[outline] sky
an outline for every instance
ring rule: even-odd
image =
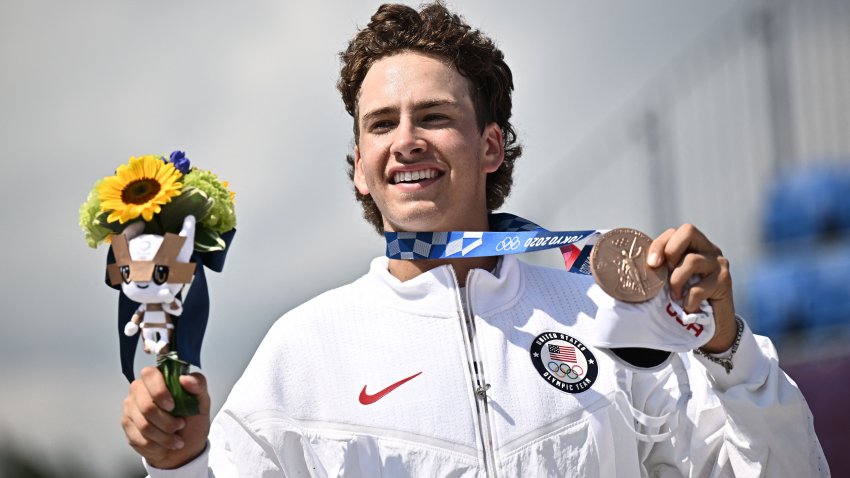
[[[71,453],[87,457],[101,472],[137,459],[123,436],[119,421],[127,384],[120,373],[115,332],[117,294],[103,283],[106,248],[89,249],[78,226],[78,208],[94,183],[133,156],[183,150],[197,167],[214,171],[235,190],[239,229],[222,274],[208,273],[213,308],[202,355],[215,407],[219,406],[269,326],[285,311],[327,289],[347,283],[365,272],[370,259],[383,253],[383,242],[362,219],[345,172],[344,157],[352,148],[351,124],[335,88],[339,65],[337,54],[358,28],[366,24],[380,1],[290,2],[268,0],[100,1],[3,0],[0,4],[0,139],[3,149],[0,202],[3,215],[0,286],[4,332],[0,336],[0,435],[57,461]],[[733,0],[551,1],[456,0],[448,4],[497,41],[515,75],[514,122],[526,151],[517,166],[515,192],[503,209],[520,214],[535,209],[535,191],[522,180],[552,167],[738,2]],[[137,366],[153,363],[140,353]]]

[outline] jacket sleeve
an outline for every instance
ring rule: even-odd
[[[812,414],[798,387],[780,368],[776,351],[769,339],[754,335],[746,324],[740,345],[733,359],[734,367],[729,374],[722,366],[696,354],[679,354],[686,369],[692,396],[687,407],[687,416],[680,419],[672,439],[665,442],[641,445],[642,464],[650,476],[676,475],[715,477],[737,476],[758,477],[787,476],[829,477],[828,466],[814,430]],[[633,396],[653,413],[670,408],[669,401],[658,398],[673,387],[659,385],[658,378],[675,381],[675,374],[668,372],[666,376],[655,374],[654,380],[648,373],[633,382]]]
[[[162,469],[151,466],[147,461],[143,459],[143,463],[149,478],[175,478],[179,477],[186,478],[206,478],[215,476],[208,466],[210,445],[208,441],[206,448],[203,453],[190,462],[177,469]]]

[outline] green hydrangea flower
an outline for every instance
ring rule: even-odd
[[[213,206],[210,212],[205,218],[201,219],[199,223],[218,233],[224,233],[234,228],[236,224],[236,217],[232,193],[226,187],[215,174],[209,171],[194,168],[182,177],[183,188],[194,187],[207,194],[213,202]]]
[[[86,201],[80,206],[79,213],[80,218],[79,221],[80,226],[85,235],[86,242],[90,247],[95,248],[109,235],[113,232],[109,229],[102,226],[98,218],[100,214],[101,203],[98,191],[98,187],[103,180],[102,179],[97,182],[89,193]]]

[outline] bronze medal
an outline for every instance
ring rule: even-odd
[[[616,228],[601,236],[592,249],[590,257],[591,271],[598,285],[610,296],[620,301],[635,303],[650,300],[662,289],[667,280],[667,267],[661,267],[655,270],[647,265],[647,258],[652,239],[642,232],[627,228]]]

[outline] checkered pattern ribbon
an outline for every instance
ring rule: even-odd
[[[404,232],[386,232],[386,254],[389,258],[410,260],[420,259],[463,258],[516,254],[554,248],[560,248],[568,269],[572,272],[590,274],[589,257],[593,244],[602,231],[593,230],[575,231],[549,231],[526,219],[508,213],[490,214],[489,221],[490,231]]]

